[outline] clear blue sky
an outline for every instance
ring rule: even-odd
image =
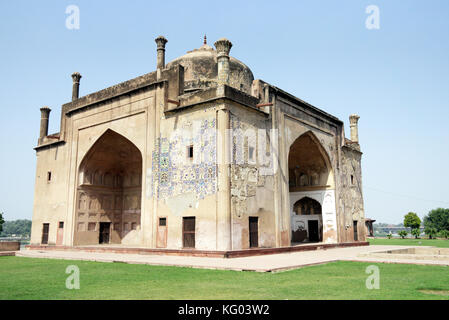
[[[162,33],[168,40],[166,56],[169,61],[201,45],[205,32],[211,44],[221,36],[233,41],[232,55],[244,62],[251,68],[255,76],[279,87],[338,117],[345,122],[347,137],[349,133],[348,115],[357,112],[361,117],[359,124],[360,139],[363,151],[363,179],[366,216],[382,222],[399,223],[408,211],[415,211],[422,217],[432,208],[449,206],[449,0],[412,1],[280,1],[54,1],[15,1],[0,2],[0,96],[1,100],[0,119],[0,211],[4,211],[6,220],[32,217],[36,157],[33,149],[37,141],[41,106],[51,106],[50,133],[59,132],[60,106],[71,99],[71,72],[79,71],[82,75],[80,94],[84,95],[154,70],[156,61],[154,38]],[[67,30],[65,23],[67,6],[72,4],[80,7],[80,30]],[[368,30],[365,26],[367,5],[377,5],[380,10],[380,30]]]

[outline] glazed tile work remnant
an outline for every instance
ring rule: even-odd
[[[169,138],[160,138],[157,143],[156,152],[153,152],[153,186],[157,192],[158,199],[163,199],[190,192],[195,193],[198,199],[202,199],[207,195],[212,194],[216,192],[217,181],[216,177],[217,173],[216,166],[216,140],[215,119],[199,121],[192,124],[193,130],[180,130],[176,132]],[[193,145],[193,159],[188,159],[187,154],[187,148]]]

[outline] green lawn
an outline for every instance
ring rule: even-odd
[[[377,238],[373,239],[368,239],[370,245],[393,245],[416,246],[432,246],[444,248],[449,248],[449,240],[437,239],[407,239],[394,238],[390,239],[386,238]]]
[[[278,273],[265,273],[226,271],[112,263],[24,258],[18,257],[0,257],[0,299],[291,299],[449,299],[449,267],[390,264],[376,264],[380,270],[380,289],[367,290],[365,283],[368,276],[364,270],[372,263],[348,262],[338,262],[314,266]],[[68,265],[77,265],[80,270],[80,290],[69,290],[65,288],[66,275],[65,270]]]

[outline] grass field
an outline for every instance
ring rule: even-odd
[[[278,273],[265,273],[226,271],[112,263],[24,258],[18,257],[0,257],[0,299],[221,299],[383,299],[449,299],[449,267],[390,264],[376,264],[380,271],[380,289],[367,289],[365,283],[368,276],[365,272],[370,263],[350,262],[338,262],[314,266]],[[77,265],[80,270],[80,290],[66,290],[65,283],[68,276],[65,272],[68,265]]]
[[[390,239],[386,238],[377,238],[373,239],[368,239],[370,245],[393,245],[416,246],[433,246],[443,248],[449,248],[449,240],[437,239],[407,239],[394,238]]]

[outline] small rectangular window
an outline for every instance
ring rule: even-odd
[[[95,231],[96,227],[96,223],[91,222],[89,223],[88,224],[88,231]]]
[[[47,180],[48,182],[51,181],[52,175],[51,171],[48,171],[47,174]]]
[[[64,222],[59,222],[59,227],[61,230],[64,226]]]
[[[354,185],[354,177],[355,176],[351,175],[351,185]]]
[[[166,218],[159,218],[159,226],[166,226]]]
[[[131,222],[131,228],[132,230],[136,230],[137,228],[137,223],[133,222],[132,224]]]
[[[253,162],[254,160],[254,147],[249,146],[251,147],[249,147],[249,151],[248,155],[249,161]]]

